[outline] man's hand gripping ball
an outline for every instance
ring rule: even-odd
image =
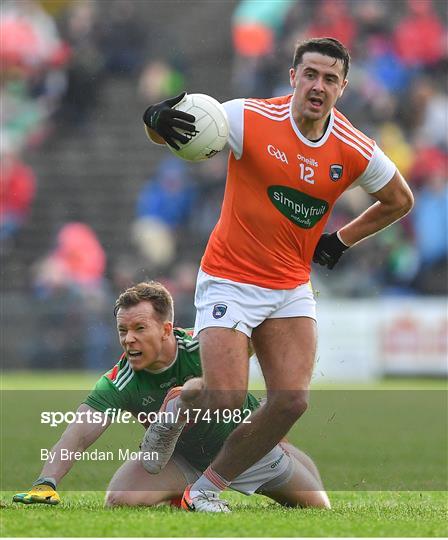
[[[167,144],[177,150],[181,147],[176,143],[186,144],[190,139],[184,134],[178,130],[180,129],[189,132],[195,132],[195,117],[188,113],[172,108],[182,102],[187,93],[183,92],[177,96],[153,105],[147,108],[143,116],[143,120],[146,127],[155,131],[158,135],[164,139]]]

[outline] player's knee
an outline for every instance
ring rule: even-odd
[[[271,403],[272,408],[275,410],[275,415],[279,418],[283,417],[288,418],[297,419],[304,414],[308,406],[308,397],[303,393],[298,393],[293,395],[289,392],[284,392],[286,393],[279,394],[272,398]]]
[[[292,415],[297,417],[298,418],[303,415],[306,411],[308,407],[309,403],[308,397],[304,395],[299,395],[293,399],[290,408],[291,406],[291,413]]]
[[[117,491],[108,491],[106,494],[104,503],[106,507],[110,507],[108,508],[120,506],[127,505],[127,501],[126,503],[124,495],[127,492]]]
[[[105,499],[105,506],[110,508],[114,507],[127,506],[135,506],[143,503],[136,497],[136,493],[129,491],[107,491]]]
[[[287,500],[279,501],[285,506],[291,507],[306,508],[327,509],[331,509],[331,505],[328,497],[325,491],[309,491],[305,492],[298,492],[294,495],[287,498]]]
[[[304,507],[310,508],[327,509],[331,509],[331,504],[328,497],[327,493],[324,491],[316,491],[311,493],[310,493],[302,505]]]

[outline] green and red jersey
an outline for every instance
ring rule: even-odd
[[[177,353],[174,362],[168,367],[158,372],[140,371],[133,371],[124,354],[117,364],[100,378],[84,403],[96,410],[110,413],[111,409],[127,411],[137,418],[140,413],[151,413],[158,412],[167,393],[172,387],[183,385],[189,379],[202,376],[202,372],[199,351],[199,342],[191,337],[191,332],[178,328],[173,331],[177,342]],[[203,471],[207,467],[219,451],[227,437],[237,427],[238,423],[233,421],[227,422],[215,421],[212,414],[210,421],[200,421],[193,423],[184,430],[175,448],[195,467]],[[248,394],[242,409],[255,410],[259,405],[258,401],[253,395]]]

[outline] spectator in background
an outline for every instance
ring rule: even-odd
[[[420,145],[415,145],[414,150],[414,156],[413,165],[409,173],[410,182],[420,190],[425,184],[429,175],[436,173],[445,171],[445,177],[448,170],[448,152],[434,146],[428,146],[423,140]]]
[[[9,243],[12,241],[28,219],[36,190],[36,178],[33,170],[22,162],[17,152],[9,141],[5,133],[0,140],[0,155],[2,164],[0,178],[0,244],[2,251],[6,249]]]
[[[176,158],[170,157],[162,160],[154,176],[149,179],[141,191],[137,203],[137,217],[140,218],[149,216],[157,219],[173,230],[185,224],[189,218],[196,196],[196,190],[190,178],[186,163]]]
[[[138,197],[136,212],[137,221],[134,225],[134,236],[142,254],[146,256],[149,263],[156,268],[170,264],[175,253],[176,235],[181,228],[187,224],[192,212],[196,198],[196,189],[190,178],[185,162],[173,157],[162,160],[154,176],[145,183]]]
[[[447,230],[448,218],[448,164],[445,155],[445,161],[434,164],[427,163],[427,177],[418,194],[412,218],[414,226],[415,240],[420,258],[420,267],[415,282],[416,287],[419,292],[425,294],[439,294],[444,295],[448,294],[448,234]]]
[[[20,65],[30,73],[45,67],[59,64],[65,57],[65,51],[64,44],[60,39],[56,25],[54,21],[35,0],[21,0],[20,2],[8,1],[2,3],[0,26],[2,37],[2,45],[1,50],[2,60],[7,61],[9,65]]]
[[[102,11],[101,16],[98,20],[98,43],[105,60],[105,69],[108,74],[120,76],[132,76],[136,74],[143,64],[145,53],[145,47],[147,36],[151,34],[151,30],[148,26],[148,20],[142,21],[136,8],[139,3],[126,0],[113,0],[106,3],[107,7]]]
[[[345,0],[322,0],[319,4],[311,23],[306,32],[306,37],[323,37],[330,36],[342,42],[347,48],[351,50],[357,34],[357,24],[349,12]]]
[[[368,51],[368,55],[365,66],[367,76],[371,84],[379,85],[382,91],[386,91],[392,94],[400,94],[406,89],[410,82],[411,78],[411,72],[402,62],[399,57],[395,54],[391,40],[388,35],[375,35],[366,40],[366,46]]]
[[[431,0],[407,0],[407,13],[403,19],[397,23],[394,33],[394,38],[396,50],[400,61],[407,66],[418,69],[434,66],[442,59],[444,52],[444,40],[446,40],[446,31],[434,10],[433,5]]]
[[[34,266],[34,290],[41,307],[41,319],[43,327],[41,334],[40,348],[36,348],[35,366],[47,367],[103,369],[110,362],[110,348],[113,338],[110,325],[104,319],[109,317],[105,310],[109,303],[109,287],[105,277],[106,257],[104,251],[92,229],[84,223],[68,223],[61,228],[58,234],[55,248]]]
[[[414,151],[410,144],[406,141],[405,134],[397,123],[391,122],[387,122],[380,126],[379,133],[379,144],[383,150],[392,160],[400,171],[407,177],[413,165]]]
[[[19,146],[36,146],[48,135],[48,120],[58,108],[66,87],[65,69],[69,56],[67,45],[60,38],[54,21],[42,8],[39,3],[32,0],[24,0],[20,2],[5,2],[2,6],[0,22],[1,45],[0,50],[0,58],[2,66],[1,86],[2,108],[2,130]]]
[[[295,0],[241,0],[234,12],[232,23],[232,32],[235,55],[233,74],[233,83],[237,94],[267,96],[271,88],[270,75],[270,70],[273,60],[272,55],[274,51],[275,43],[290,8],[295,4]]]
[[[442,93],[436,84],[432,83],[431,88],[428,93],[426,103],[423,104],[421,121],[417,128],[416,135],[417,141],[421,141],[430,146],[437,146],[448,152],[448,97],[446,93]]]
[[[96,3],[92,0],[79,0],[69,4],[61,17],[61,30],[71,49],[71,59],[67,73],[67,91],[65,95],[63,117],[72,125],[81,125],[91,109],[95,107],[99,83],[102,79],[102,74],[104,67],[104,58],[98,47],[96,33],[99,15]]]
[[[365,0],[362,2],[356,2],[353,6],[353,12],[358,28],[358,34],[356,42],[353,45],[356,52],[356,56],[364,56],[367,51],[366,42],[372,37],[389,35],[390,31],[390,19],[387,4],[381,0]]]
[[[197,264],[196,260],[192,261],[185,258],[175,264],[170,272],[170,275],[162,278],[162,282],[165,286],[169,286],[174,300],[174,304],[176,307],[174,325],[189,328],[193,328],[196,311],[194,307],[194,296],[197,273]]]
[[[163,59],[158,59],[149,62],[144,66],[139,79],[138,90],[143,102],[159,101],[166,98],[167,96],[180,93],[185,86],[184,77],[181,71]]]
[[[190,229],[198,244],[202,245],[207,242],[211,232],[218,220],[221,210],[227,171],[227,155],[223,152],[213,158],[202,163],[196,168],[198,171],[198,192],[197,203],[195,207],[190,225]]]
[[[382,283],[382,288],[381,293],[384,295],[409,295],[413,293],[413,282],[417,274],[419,263],[419,256],[415,245],[407,229],[407,219],[402,223],[398,223],[393,227],[386,230],[385,233],[378,238],[375,248],[375,256],[384,261],[382,267],[378,269],[374,277],[376,281]]]

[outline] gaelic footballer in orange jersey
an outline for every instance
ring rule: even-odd
[[[266,382],[267,404],[254,414],[250,426],[239,425],[209,466],[215,475],[202,475],[188,491],[188,499],[199,501],[204,492],[211,493],[208,502],[214,509],[204,511],[221,511],[218,493],[280,440],[307,409],[317,342],[315,300],[308,284],[311,260],[332,270],[344,251],[402,218],[412,208],[412,193],[398,170],[371,139],[355,128],[334,107],[347,86],[350,54],[343,44],[331,37],[308,39],[296,45],[289,74],[292,95],[267,99],[238,99],[224,103],[230,126],[228,175],[221,216],[210,238],[198,276],[195,298],[197,311],[195,332],[199,337],[204,377],[202,390],[194,405],[216,409],[240,407],[248,381],[248,339],[251,338]],[[323,232],[331,211],[338,197],[356,183],[377,200],[367,209],[337,231]],[[186,120],[167,110],[171,102],[167,100],[148,108],[144,115],[145,124],[158,135],[168,132],[182,144],[184,135],[174,129]]]
[[[374,141],[359,131],[336,109],[332,110],[326,130],[320,140],[313,142],[305,138],[298,129],[291,115],[291,95],[269,99],[255,99],[235,100],[225,103],[231,127],[230,153],[226,190],[220,219],[211,236],[201,264],[202,269],[210,275],[272,289],[291,289],[308,281],[313,253],[334,205],[339,196],[355,182],[370,193],[380,190],[394,174],[395,166],[376,145]]]

